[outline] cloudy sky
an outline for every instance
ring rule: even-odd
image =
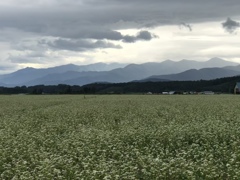
[[[240,0],[33,0],[8,0],[6,1],[0,1],[0,73],[7,73],[23,67],[47,67],[71,63],[78,64],[88,64],[98,62],[121,62],[125,63],[160,62],[164,60],[169,59],[177,61],[183,59],[197,60],[202,61],[207,60],[213,57],[220,57],[231,61],[240,62]]]

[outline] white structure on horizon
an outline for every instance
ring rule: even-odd
[[[214,92],[212,91],[204,91],[203,94],[208,95],[214,95]]]
[[[240,92],[240,82],[237,82],[234,89],[234,94],[239,94]]]

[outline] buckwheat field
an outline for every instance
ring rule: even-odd
[[[33,96],[29,95],[18,95],[13,96],[0,96],[0,179],[107,179],[117,179],[121,180],[142,179],[240,179],[240,96],[228,95],[215,95],[211,96],[197,95],[118,95],[91,95],[87,96],[79,95],[48,95]]]

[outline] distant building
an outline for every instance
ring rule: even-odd
[[[240,82],[237,82],[234,89],[234,94],[240,94]]]
[[[212,91],[204,91],[203,94],[208,95],[214,95],[214,92]]]
[[[170,90],[169,95],[171,95],[175,94],[175,91],[171,91]]]

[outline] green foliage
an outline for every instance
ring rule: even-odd
[[[9,88],[7,87],[0,87],[0,94],[128,94],[145,93],[149,92],[158,93],[169,91],[175,91],[179,93],[183,93],[185,91],[189,92],[190,91],[195,91],[199,92],[204,91],[213,91],[217,93],[222,93],[233,94],[236,83],[240,81],[240,76],[236,76],[232,77],[228,77],[211,80],[189,81],[175,81],[153,82],[140,82],[118,83],[95,83],[82,86],[74,85],[72,86],[63,84],[55,85],[39,85],[27,87],[26,86]]]
[[[240,175],[240,108],[238,96],[226,95],[205,96],[201,95],[189,96],[126,95],[92,96],[88,95],[84,96],[58,95],[54,96],[0,96],[0,179],[134,179],[238,179]]]

